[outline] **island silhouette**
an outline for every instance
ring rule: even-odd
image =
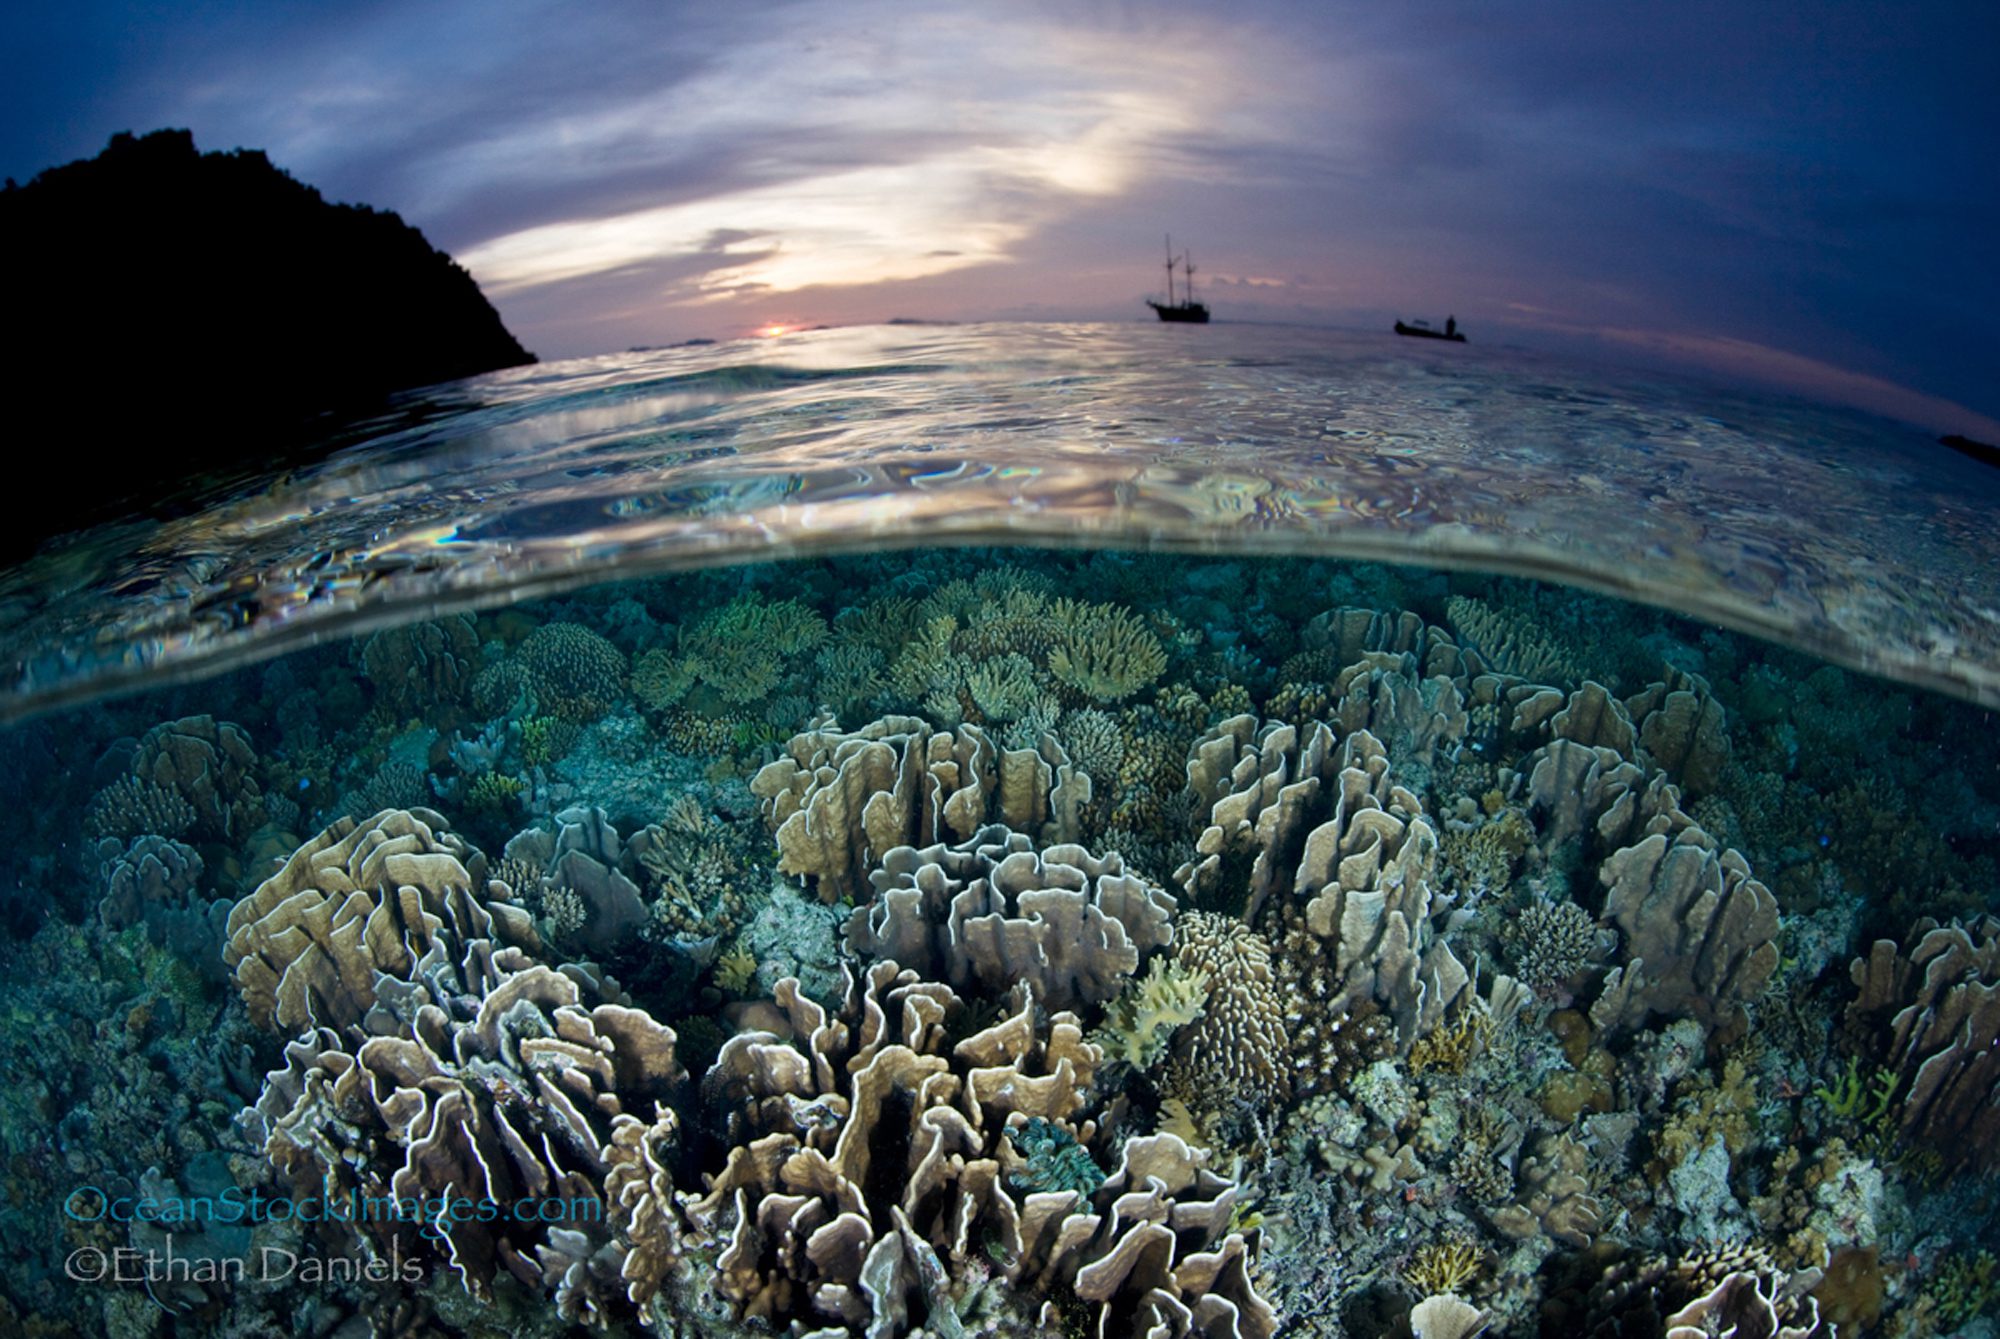
[[[0,558],[16,558],[52,535],[137,509],[156,516],[181,510],[225,480],[293,462],[334,437],[340,425],[383,410],[388,394],[535,360],[505,327],[468,272],[392,211],[328,202],[255,149],[201,153],[188,129],[165,129],[142,135],[119,133],[98,156],[45,170],[23,186],[9,179],[0,194],[0,238],[7,264],[5,319],[14,353],[5,364],[15,420],[34,425],[15,437],[17,454],[42,457],[67,487],[7,490]]]

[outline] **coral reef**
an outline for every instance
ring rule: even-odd
[[[1850,1022],[1882,1036],[1886,1071],[1897,1078],[1889,1091],[1901,1093],[1894,1120],[1904,1137],[1923,1140],[1953,1165],[1965,1163],[1988,1169],[2000,1165],[2000,917],[1987,916],[1971,926],[1920,919],[1906,937],[1907,951],[1891,941],[1877,940],[1866,957],[1854,960],[1850,973],[1859,993],[1847,1011]]]
[[[1060,1329],[1059,1294],[1086,1308],[1095,1333],[1267,1337],[1276,1321],[1249,1278],[1247,1244],[1229,1225],[1236,1187],[1173,1135],[1127,1137],[1109,1173],[1076,1178],[1097,1187],[1013,1191],[1034,1178],[1021,1142],[1069,1162],[1097,1141],[1100,1126],[1083,1099],[1101,1057],[1069,1013],[1057,1012],[1042,1026],[1030,990],[1020,989],[1002,1020],[950,1046],[946,1040],[964,1005],[950,989],[883,961],[849,985],[841,1012],[833,1016],[782,981],[775,998],[804,1053],[765,1031],[732,1037],[702,1083],[704,1098],[731,1112],[729,1161],[686,1210],[694,1229],[718,1244],[716,1289],[738,1317],[875,1334],[952,1333],[1005,1300],[980,1288],[996,1265],[1018,1304],[1044,1296],[1034,1324]]]
[[[641,1334],[1255,1336],[1982,1333],[1992,1325],[2000,919],[1991,908],[2000,789],[1970,717],[1656,613],[1484,578],[1314,562],[941,550],[659,576],[495,613],[394,627],[230,679],[101,706],[77,718],[85,765],[50,765],[55,731],[26,733],[11,798],[32,835],[0,850],[26,892],[6,962],[0,1225],[29,1240],[73,1176],[115,1195],[335,1194],[576,1204],[574,1220],[460,1222],[395,1211],[344,1223],[61,1223],[63,1250],[164,1247],[205,1259],[275,1247],[315,1261],[416,1260],[421,1282],[315,1291],[161,1282],[92,1293],[18,1252],[4,1273],[0,1328],[30,1333]],[[1950,722],[1964,751],[1917,762],[1909,744]]]
[[[1073,768],[1057,743],[1046,738],[1038,750],[1002,750],[977,726],[961,725],[953,731],[935,731],[917,717],[885,717],[851,733],[827,725],[792,737],[783,756],[761,769],[750,784],[777,838],[782,872],[811,877],[824,901],[858,897],[867,886],[867,868],[897,846],[924,847],[968,839],[990,821],[1049,842],[1073,842],[1080,836],[1080,810],[1090,802],[1091,780]]]
[[[606,714],[623,697],[627,663],[624,654],[600,634],[576,623],[556,622],[537,629],[515,651],[540,712],[560,720],[584,725]]]
[[[1173,898],[1125,870],[1116,853],[1099,859],[1077,845],[1057,844],[1036,853],[1026,835],[990,824],[959,845],[890,848],[869,875],[874,897],[854,912],[848,923],[848,943],[866,958],[895,960],[960,989],[999,995],[1016,982],[1029,983],[1046,1007],[1061,1009],[1104,1004],[1118,994],[1145,955],[1172,942]]]

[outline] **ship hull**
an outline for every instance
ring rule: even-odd
[[[1210,321],[1210,312],[1205,304],[1197,302],[1187,302],[1171,304],[1162,304],[1149,299],[1147,304],[1156,311],[1161,321],[1179,323],[1198,323],[1205,324]]]
[[[1395,323],[1394,330],[1398,335],[1461,342],[1466,342],[1466,336],[1462,333],[1447,333],[1427,328],[1407,325],[1399,320]]]

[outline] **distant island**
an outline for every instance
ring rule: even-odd
[[[0,195],[0,241],[5,253],[11,387],[17,414],[42,426],[16,450],[47,452],[76,472],[75,496],[27,498],[12,489],[4,556],[17,556],[25,543],[141,504],[158,514],[208,476],[242,473],[284,461],[343,422],[380,410],[389,393],[532,361],[466,271],[393,212],[328,201],[254,149],[201,153],[187,129],[117,134],[97,157],[45,170],[24,186],[9,180]]]

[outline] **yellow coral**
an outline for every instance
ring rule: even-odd
[[[1404,1280],[1424,1295],[1457,1294],[1480,1273],[1484,1262],[1480,1248],[1460,1238],[1419,1246],[1410,1264],[1402,1271]]]
[[[756,957],[738,944],[723,952],[717,961],[714,971],[714,979],[719,988],[731,995],[743,995],[753,983],[759,963]]]
[[[1741,1056],[1730,1056],[1724,1063],[1721,1081],[1718,1085],[1705,1071],[1685,1082],[1677,1094],[1676,1111],[1665,1122],[1658,1142],[1669,1166],[1677,1166],[1687,1157],[1697,1153],[1719,1135],[1732,1157],[1748,1146],[1757,1099],[1753,1078]]]
[[[1155,958],[1145,978],[1130,982],[1122,994],[1108,1006],[1104,1025],[1091,1038],[1103,1048],[1106,1060],[1118,1060],[1142,1070],[1162,1059],[1176,1030],[1200,1018],[1204,1012],[1210,977],[1206,971],[1185,967],[1161,957]]]
[[[1049,671],[1058,681],[1095,702],[1120,701],[1152,683],[1165,670],[1166,654],[1158,639],[1133,612],[1113,604],[1087,604],[1060,598],[1051,608],[1058,630],[1056,642],[1048,657]]]
[[[1441,1025],[1418,1039],[1412,1047],[1409,1057],[1411,1072],[1418,1073],[1434,1068],[1455,1074],[1464,1072],[1481,1044],[1492,1032],[1492,1023],[1485,1014],[1472,1007],[1461,1012],[1456,1023]]]

